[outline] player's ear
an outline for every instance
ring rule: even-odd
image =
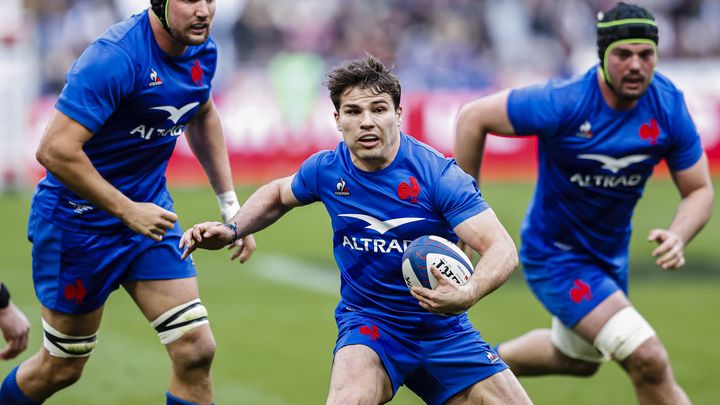
[[[398,125],[399,126],[401,125],[402,121],[402,108],[400,105],[396,110],[396,114]]]
[[[339,122],[339,114],[336,110],[334,113],[334,117],[336,122],[336,127],[338,131],[341,131],[341,126]]]

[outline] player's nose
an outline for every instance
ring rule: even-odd
[[[210,14],[210,6],[208,1],[200,1],[196,3],[196,6],[194,15],[199,18],[208,18]]]
[[[366,111],[361,114],[361,119],[360,124],[361,128],[365,129],[374,127],[374,122],[372,118],[372,115],[370,111]]]

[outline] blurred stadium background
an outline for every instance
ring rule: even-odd
[[[595,64],[594,25],[597,10],[611,8],[614,0],[218,0],[213,33],[220,47],[220,62],[213,93],[221,111],[238,191],[245,197],[263,180],[292,173],[304,158],[319,148],[333,148],[339,139],[332,120],[332,106],[322,85],[325,69],[343,60],[371,53],[395,67],[403,86],[404,130],[450,155],[455,112],[465,101],[500,88],[539,82],[551,76],[571,76]],[[336,330],[332,316],[338,293],[329,223],[320,204],[296,210],[257,236],[259,249],[248,264],[230,263],[224,253],[196,253],[203,298],[210,311],[218,346],[213,372],[218,404],[313,404],[324,403]],[[0,279],[11,285],[14,300],[33,322],[31,347],[20,359],[26,359],[41,343],[38,306],[32,288],[30,269],[30,245],[25,238],[28,204],[34,184],[44,173],[34,160],[34,151],[70,64],[84,47],[111,24],[147,7],[149,0],[2,0],[0,32],[0,207]],[[657,330],[668,348],[678,378],[696,404],[717,404],[719,396],[720,352],[716,311],[720,308],[720,273],[717,218],[687,247],[687,268],[671,274],[653,266],[645,236],[652,227],[668,225],[678,198],[665,168],[661,165],[637,208],[632,243],[631,297]],[[652,9],[660,27],[660,69],[683,90],[711,160],[716,188],[720,159],[720,0],[658,0],[637,2]],[[169,367],[163,350],[151,328],[123,292],[111,296],[100,333],[100,342],[81,382],[47,401],[52,404],[161,404]],[[492,137],[489,143],[481,190],[517,242],[519,224],[532,191],[535,172],[534,142]],[[508,284],[470,310],[472,319],[488,341],[495,343],[534,328],[549,325],[549,317],[526,289],[519,269]],[[521,380],[537,404],[597,404],[634,402],[631,385],[620,368],[610,363],[592,380],[550,377]],[[180,139],[168,173],[181,221],[186,225],[218,216],[215,200],[184,140]],[[403,388],[392,404],[417,404],[420,400]],[[3,377],[17,361],[0,364]]]

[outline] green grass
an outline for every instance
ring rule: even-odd
[[[218,347],[213,373],[217,404],[323,404],[328,386],[332,349],[337,334],[332,314],[338,293],[313,292],[289,284],[267,281],[263,258],[274,253],[330,273],[334,271],[329,220],[321,204],[295,209],[270,228],[258,234],[258,256],[245,265],[228,261],[226,252],[200,252],[195,255],[203,298],[209,312]],[[720,306],[720,269],[716,245],[720,231],[712,222],[687,249],[688,266],[680,272],[668,273],[654,267],[649,257],[652,246],[643,241],[650,228],[669,224],[678,194],[669,182],[653,182],[636,211],[634,226],[636,234],[632,242],[631,299],[656,329],[669,351],[677,377],[695,404],[716,404],[720,389],[716,381],[720,368],[719,329],[715,312]],[[166,355],[154,332],[124,292],[118,290],[108,301],[97,348],[80,382],[53,397],[48,404],[162,404],[169,371]],[[10,284],[16,302],[33,322],[31,349],[20,357],[26,359],[40,346],[41,337],[38,305],[31,287],[30,264],[30,245],[25,238],[29,194],[0,198],[0,222],[3,228],[0,250],[0,279]],[[471,309],[471,317],[486,339],[493,344],[535,328],[549,326],[549,317],[526,289],[519,270],[509,283]],[[617,365],[608,364],[592,379],[561,377],[526,378],[521,381],[537,404],[625,404],[634,402],[631,383]],[[492,184],[483,185],[483,193],[517,241],[517,230],[532,189],[530,184]],[[219,214],[211,191],[204,190],[174,190],[176,206],[184,225],[215,218]],[[421,402],[410,392],[402,388],[392,404],[417,404]],[[5,375],[18,360],[0,363],[0,374]]]

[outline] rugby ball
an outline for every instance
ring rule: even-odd
[[[414,286],[420,286],[434,290],[439,283],[430,270],[431,265],[435,266],[440,272],[459,285],[465,285],[473,273],[473,266],[470,260],[461,249],[449,241],[441,237],[433,235],[427,235],[415,239],[406,249],[402,258],[402,272],[404,280],[409,289]]]

